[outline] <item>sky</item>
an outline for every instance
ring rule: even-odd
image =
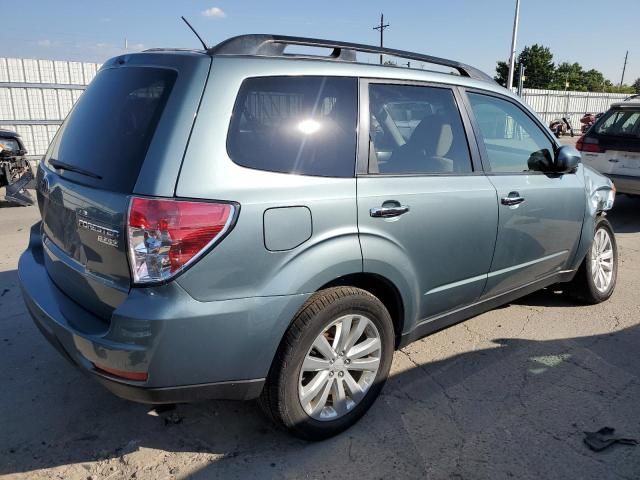
[[[158,47],[200,48],[196,38],[179,19],[180,15],[187,17],[210,46],[232,36],[247,33],[273,33],[324,38],[372,44],[379,42],[379,33],[373,29],[382,12],[390,25],[385,31],[385,46],[449,58],[473,65],[494,76],[496,61],[509,58],[515,0],[324,0],[317,2],[298,0],[263,1],[250,0],[24,0],[20,2],[0,1],[0,10],[5,16],[11,11],[11,21],[3,20],[0,29],[0,57],[15,57],[102,62],[109,57],[123,53],[126,38],[130,50]],[[631,83],[640,76],[640,41],[637,27],[640,16],[640,0],[617,0],[614,4],[600,0],[522,0],[517,50],[537,42],[551,48],[556,64],[565,61],[580,63],[586,69],[595,68],[616,84],[620,81],[625,52],[630,51],[624,83]]]

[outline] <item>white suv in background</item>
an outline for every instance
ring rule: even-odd
[[[583,162],[612,179],[618,192],[634,195],[640,195],[640,99],[632,99],[613,105],[578,141],[576,147],[582,151]]]

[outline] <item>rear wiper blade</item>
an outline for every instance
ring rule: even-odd
[[[47,162],[55,168],[55,169],[66,170],[101,180],[103,177],[99,175],[89,171],[76,166],[71,165],[61,161],[53,159],[51,159]]]

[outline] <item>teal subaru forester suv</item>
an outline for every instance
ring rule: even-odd
[[[121,397],[146,403],[177,403],[209,398],[258,399],[274,420],[304,439],[324,439],[353,425],[373,403],[387,379],[394,351],[417,339],[554,283],[587,302],[603,302],[613,293],[617,270],[616,241],[604,212],[612,207],[615,193],[609,180],[582,164],[577,150],[562,145],[526,105],[477,69],[454,61],[419,54],[335,41],[267,35],[236,37],[202,51],[156,50],[118,56],[105,63],[64,122],[37,170],[37,195],[42,221],[32,227],[28,249],[20,258],[19,273],[26,304],[41,332],[63,355]],[[455,74],[363,63],[362,54],[384,54],[442,67]],[[329,56],[287,53],[291,46],[329,49]]]

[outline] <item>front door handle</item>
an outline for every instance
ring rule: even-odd
[[[383,203],[381,207],[370,208],[370,216],[376,218],[385,218],[396,217],[408,212],[411,208],[407,205],[402,205],[396,201],[388,201]]]
[[[502,198],[501,201],[502,204],[508,206],[515,206],[525,201],[525,198],[521,196],[518,192],[510,192],[508,196]]]

